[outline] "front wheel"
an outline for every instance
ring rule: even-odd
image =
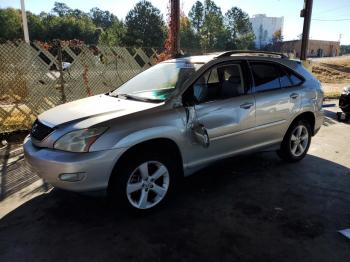
[[[291,125],[286,134],[281,144],[280,150],[277,151],[278,155],[284,160],[288,162],[296,162],[302,160],[305,156],[310,146],[311,140],[311,130],[310,126],[308,122],[304,120],[299,120]]]
[[[115,176],[109,189],[111,195],[116,202],[136,212],[141,213],[155,208],[164,203],[169,196],[175,186],[176,174],[177,169],[176,164],[171,161],[166,157],[155,154],[149,153],[136,156],[132,156],[120,166],[120,170],[116,170]]]

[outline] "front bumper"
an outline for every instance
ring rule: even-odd
[[[30,138],[25,141],[23,146],[25,159],[38,173],[40,177],[44,179],[48,183],[55,187],[78,192],[82,192],[103,190],[107,188],[109,179],[115,164],[124,151],[124,149],[115,149],[84,153],[76,153],[68,152],[46,148],[39,148],[34,146]],[[82,180],[74,182],[64,181],[59,178],[64,174],[75,174],[77,173],[81,174]]]
[[[348,94],[342,94],[339,99],[339,106],[342,110],[345,113],[350,114],[350,95]]]

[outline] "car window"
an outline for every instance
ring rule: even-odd
[[[174,63],[168,62],[155,65],[132,78],[110,94],[112,96],[124,95],[131,96],[136,99],[163,101],[167,99],[179,88],[186,82],[188,78],[198,70],[203,65],[201,64],[182,62],[178,62]]]
[[[220,81],[218,75],[217,68],[215,68],[212,70],[211,71],[209,75],[208,84],[219,83]]]
[[[257,92],[261,92],[271,90],[273,90],[281,88],[280,81],[280,74],[278,68],[274,65],[270,63],[266,63],[254,62],[252,63],[251,64],[251,68],[254,80],[255,86],[255,91]]]
[[[273,90],[281,88],[286,88],[295,86],[299,85],[304,81],[300,77],[291,70],[282,66],[276,64],[270,63],[255,62],[250,64],[251,66],[255,84],[255,88],[256,92],[260,92],[269,90]]]
[[[280,86],[283,88],[289,87],[294,85],[293,84],[288,73],[282,68],[280,68]]]
[[[286,73],[289,77],[291,83],[291,87],[292,86],[300,85],[303,81],[301,78],[290,70],[285,69],[286,71]]]
[[[193,86],[193,95],[196,103],[200,103],[222,99],[225,99],[242,95],[245,93],[245,88],[243,75],[241,65],[239,64],[230,64],[228,65],[223,65],[215,66],[204,74],[197,80]]]

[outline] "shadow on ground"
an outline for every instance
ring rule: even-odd
[[[0,220],[0,256],[2,261],[258,261],[349,261],[350,253],[349,242],[336,231],[350,226],[350,172],[347,167],[316,157],[308,155],[304,161],[296,164],[287,164],[279,160],[274,153],[260,153],[229,159],[204,170],[195,175],[184,180],[176,194],[167,205],[155,212],[142,216],[136,216],[110,206],[105,198],[92,198],[58,190],[54,190],[33,199],[15,210]]]
[[[324,110],[325,117],[324,120],[324,126],[328,126],[339,123],[339,122],[350,125],[350,122],[347,120],[339,120],[337,114],[337,112],[341,113],[342,112],[340,108],[338,111],[332,111],[325,109]]]

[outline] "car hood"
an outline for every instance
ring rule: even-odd
[[[52,127],[71,122],[81,121],[87,119],[95,117],[100,117],[104,119],[109,118],[108,116],[111,115],[110,118],[114,118],[126,115],[156,107],[163,103],[158,104],[154,103],[143,102],[118,98],[106,95],[97,95],[60,105],[49,110],[39,115],[38,120]]]

